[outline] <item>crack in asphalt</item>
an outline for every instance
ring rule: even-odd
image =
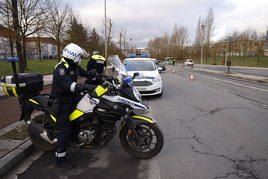
[[[252,104],[256,104],[255,105],[262,108],[263,109],[268,110],[267,105],[260,102],[251,98],[243,96],[242,95],[237,93],[232,93],[235,95],[246,100],[248,100],[252,102],[254,103]]]
[[[216,108],[209,111],[207,112],[211,115],[215,115],[214,114],[220,111],[228,110],[237,109],[243,109],[247,110],[251,109],[255,109],[256,108],[242,107],[224,107],[220,108]]]
[[[190,138],[189,136],[189,139],[192,139],[199,144],[204,146],[210,150],[211,151],[213,151],[212,147],[209,146],[209,145],[202,141],[201,137],[199,137],[196,133],[191,127],[191,126],[186,125],[185,123],[189,123],[193,122],[198,118],[196,117],[200,117],[208,114],[201,114],[203,115],[197,114],[199,115],[195,115],[190,121],[186,121],[178,119],[181,122],[179,123],[180,125],[181,126],[185,128],[192,133],[192,137]]]
[[[206,152],[204,152],[197,150],[194,146],[190,145],[192,152],[198,153],[199,154],[211,156],[221,158],[226,160],[232,163],[232,166],[234,170],[235,171],[229,172],[225,175],[221,176],[217,176],[213,178],[215,179],[224,178],[228,178],[229,176],[234,175],[239,178],[247,178],[260,179],[260,177],[257,172],[256,170],[251,167],[251,164],[255,163],[266,162],[266,159],[264,158],[255,159],[249,156],[244,156],[247,158],[245,159],[240,159],[232,158],[222,154],[218,154]]]

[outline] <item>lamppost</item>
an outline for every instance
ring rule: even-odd
[[[228,52],[229,40],[228,39],[224,39],[224,42],[228,44],[227,45],[225,55],[225,66],[227,66],[227,62]]]
[[[107,59],[108,52],[108,48],[107,35],[107,23],[106,8],[106,0],[104,0],[104,20],[105,26],[104,24],[105,28],[105,59]]]
[[[202,24],[201,27],[201,67],[202,69],[203,59],[203,38],[204,32],[203,32],[205,27],[206,26]]]

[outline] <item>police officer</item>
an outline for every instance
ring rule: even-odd
[[[86,84],[91,84],[100,85],[102,83],[102,79],[98,77],[102,77],[101,76],[104,72],[106,65],[106,60],[103,56],[102,57],[98,51],[94,51],[92,56],[89,58],[87,66],[87,70],[90,71],[94,69],[96,70],[98,74],[99,74],[97,78],[93,79],[88,79],[86,82]]]
[[[59,63],[55,67],[53,74],[53,79],[51,97],[58,104],[57,113],[56,115],[59,128],[59,132],[58,141],[56,148],[56,165],[61,167],[70,168],[74,167],[74,163],[66,158],[66,148],[70,141],[71,136],[72,132],[72,126],[69,120],[69,115],[74,105],[77,104],[77,98],[83,90],[87,89],[89,90],[93,90],[95,86],[82,84],[77,82],[78,75],[89,78],[94,78],[96,75],[96,70],[87,71],[83,69],[78,65],[81,61],[81,57],[86,53],[82,48],[75,44],[71,43],[64,48],[62,56]]]

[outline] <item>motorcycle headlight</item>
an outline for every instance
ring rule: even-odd
[[[133,92],[136,99],[140,102],[142,101],[142,100],[141,96],[139,92],[136,88],[137,87],[133,87]]]
[[[151,81],[155,82],[159,82],[161,79],[160,75],[158,75]]]

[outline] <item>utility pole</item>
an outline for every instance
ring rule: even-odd
[[[225,55],[225,63],[224,63],[226,67],[227,65],[228,52],[229,44],[229,40],[227,39],[225,39],[225,41],[227,44]]]
[[[202,24],[201,27],[201,63],[200,61],[201,65],[201,69],[202,68],[203,62],[203,40],[204,32],[203,32],[205,27],[206,26]]]
[[[106,7],[106,0],[104,0],[104,15],[105,21],[104,19],[105,23],[105,59],[107,59],[108,53],[108,46],[107,42],[108,44],[107,39],[107,22]]]

